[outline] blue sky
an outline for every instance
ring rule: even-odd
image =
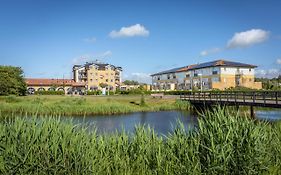
[[[257,76],[277,76],[281,71],[281,1],[265,1],[260,0],[250,1],[241,0],[229,1],[167,1],[163,0],[159,1],[110,1],[106,0],[100,1],[26,0],[0,0],[0,64],[19,66],[24,69],[26,77],[55,78],[70,77],[73,64],[77,64],[98,59],[124,68],[124,79],[135,79],[141,81],[150,82],[149,74],[175,67],[223,58],[230,60],[254,64],[258,66]]]

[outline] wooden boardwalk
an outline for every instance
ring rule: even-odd
[[[215,104],[221,105],[225,105],[240,106],[240,105],[253,107],[254,106],[264,107],[277,108],[281,108],[281,91],[223,91],[215,92],[209,91],[211,92],[188,92],[184,94],[180,95],[180,99],[189,101],[193,104],[198,105],[217,105]]]

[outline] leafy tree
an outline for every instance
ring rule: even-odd
[[[0,64],[0,95],[25,95],[26,93],[26,84],[23,75],[23,71],[20,67],[6,66],[1,66]]]
[[[98,85],[102,88],[106,88],[108,85],[105,83],[101,83]]]
[[[139,82],[138,81],[130,80],[125,80],[123,83],[126,85],[139,85]]]

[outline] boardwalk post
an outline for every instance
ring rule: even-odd
[[[226,96],[227,102],[229,101],[228,96],[228,92],[226,92]]]
[[[263,97],[264,104],[265,106],[266,102],[265,92],[263,92]]]
[[[257,93],[253,92],[253,103],[255,103],[256,94]]]
[[[278,106],[278,92],[275,92],[275,97],[276,103]]]
[[[243,92],[243,101],[245,104],[245,92]]]
[[[251,118],[255,118],[254,108],[252,104],[250,107],[250,114]]]

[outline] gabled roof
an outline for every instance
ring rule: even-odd
[[[222,60],[217,60],[209,62],[198,64],[191,68],[191,70],[204,68],[211,67],[221,66],[232,67],[246,67],[253,68],[257,67],[257,66],[249,64],[248,64],[237,62],[230,61],[224,60],[220,59]]]
[[[164,74],[173,73],[177,72],[177,71],[182,69],[186,67],[177,67],[179,68],[175,68],[160,72],[150,75],[152,76]]]
[[[166,74],[170,73],[183,72],[190,70],[201,69],[201,68],[214,67],[218,66],[235,67],[241,67],[252,68],[256,68],[257,66],[249,64],[224,60],[220,59],[222,60],[217,60],[209,62],[202,63],[200,64],[195,64],[182,67],[180,67],[164,71],[153,74],[151,76]]]

